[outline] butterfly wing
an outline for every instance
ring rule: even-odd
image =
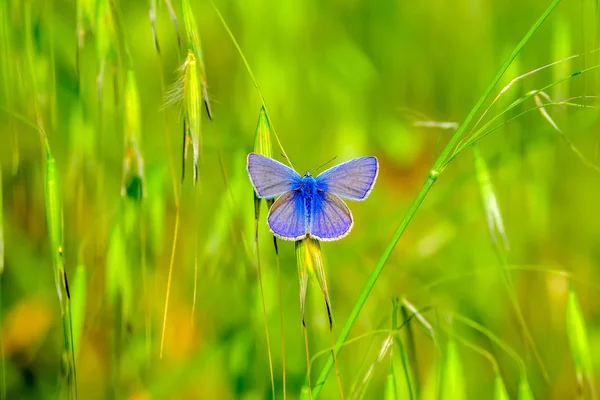
[[[377,158],[372,156],[356,158],[328,169],[316,177],[317,188],[325,192],[329,192],[344,198],[355,200],[363,200],[367,198],[375,183],[378,173],[379,166]]]
[[[263,156],[255,153],[249,153],[247,160],[247,169],[252,183],[258,196],[262,198],[273,198],[284,193],[295,189],[299,186],[301,179],[300,175],[292,169],[281,163],[268,157]]]
[[[342,199],[334,194],[317,190],[313,196],[310,219],[310,235],[318,240],[327,241],[331,241],[339,239],[347,235],[350,231],[353,225],[353,220],[351,212]]]
[[[268,224],[272,232],[278,237],[285,240],[299,240],[305,238],[307,231],[307,215],[304,197],[300,191],[288,191],[283,194],[275,201],[271,207],[267,218]]]

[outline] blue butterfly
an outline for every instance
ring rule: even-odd
[[[309,237],[323,241],[332,241],[345,237],[350,231],[353,225],[353,218],[350,210],[341,198],[361,201],[366,199],[374,186],[379,170],[377,158],[371,156],[356,158],[328,169],[316,177],[312,177],[308,172],[303,177],[287,166],[273,159],[251,152],[247,159],[247,168],[250,178],[258,197],[263,198],[279,197],[270,208],[267,220],[270,228],[274,235],[282,239],[296,241]]]

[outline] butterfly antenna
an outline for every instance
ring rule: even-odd
[[[337,158],[337,156],[334,156],[334,157],[319,167],[318,167],[316,171],[318,171],[324,167],[326,166]]]

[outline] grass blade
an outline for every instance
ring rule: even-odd
[[[384,400],[396,400],[397,398],[396,388],[394,374],[392,369],[391,368],[386,377],[386,380],[384,388]]]
[[[87,285],[87,275],[85,267],[82,262],[79,262],[75,269],[72,287],[72,303],[73,307],[72,312],[73,334],[73,346],[76,357],[80,351],[81,336],[82,337],[85,318]]]
[[[504,382],[500,373],[496,373],[495,375],[494,382],[494,400],[509,400],[510,398],[505,387]]]
[[[441,394],[441,398],[453,400],[466,399],[466,389],[465,380],[462,363],[460,357],[456,341],[452,338],[450,338],[447,343],[446,356],[442,368]]]
[[[566,308],[566,329],[569,345],[577,377],[578,396],[582,398],[586,379],[589,383],[592,395],[595,399],[595,391],[593,377],[593,364],[591,356],[593,354],[590,349],[586,325],[584,315],[577,296],[571,283],[567,297]]]
[[[163,319],[160,344],[159,358],[162,358],[163,354],[167,319],[168,313],[168,309],[170,297],[171,286],[176,250],[179,227],[180,213],[180,205],[179,202],[176,206],[176,211],[174,229],[172,246],[170,259],[168,276],[166,286],[165,303],[163,315]]]
[[[522,375],[518,388],[518,400],[534,400],[535,398],[532,391],[530,386],[526,375]]]
[[[400,351],[400,357],[405,378],[409,393],[410,399],[414,400],[418,398],[418,389],[409,357],[405,346],[399,333],[394,335],[394,339]],[[397,331],[401,328],[398,323],[398,314],[400,306],[400,300],[397,298],[393,298],[392,330]],[[408,321],[408,318],[403,307],[402,310],[405,321]],[[408,335],[411,335],[410,329],[410,323],[407,323],[407,329]],[[414,344],[412,337],[408,339],[410,343]],[[414,359],[413,364],[416,368],[416,363]]]

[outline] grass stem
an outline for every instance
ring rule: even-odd
[[[275,248],[276,256],[277,269],[278,281],[278,292],[279,314],[280,323],[281,339],[282,363],[282,369],[283,399],[286,400],[287,396],[286,377],[286,363],[285,340],[284,328],[283,305],[283,301],[282,297],[283,285],[281,274],[280,260],[277,248],[276,240],[277,240],[275,236],[273,236]]]
[[[172,247],[170,260],[166,291],[162,330],[161,335],[159,358],[163,357],[164,342],[168,310],[169,303],[173,269],[176,250],[178,234],[179,227],[180,213],[180,205],[178,202],[176,205],[176,210],[174,230]]]
[[[272,394],[272,398],[275,399],[275,391],[274,376],[272,358],[272,354],[270,342],[270,338],[267,315],[263,284],[261,264],[260,257],[258,235],[258,220],[255,221],[256,226],[255,245],[257,261],[257,268],[259,287],[260,291],[262,308],[264,325],[268,356],[270,373],[271,384]]]

